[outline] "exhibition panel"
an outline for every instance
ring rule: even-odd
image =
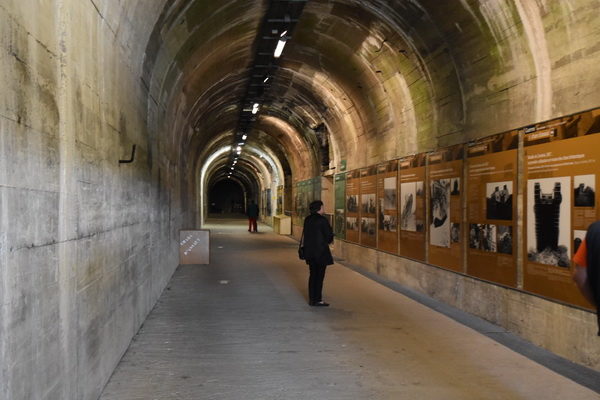
[[[525,149],[524,178],[522,188],[524,196],[524,224],[526,231],[524,238],[524,289],[545,296],[573,304],[591,308],[590,304],[582,297],[571,278],[571,259],[585,235],[587,227],[599,218],[597,202],[595,195],[598,182],[597,173],[600,167],[600,135],[596,135],[600,130],[600,110],[595,110],[535,125],[524,130],[524,145]]]
[[[334,182],[335,187],[334,188],[335,195],[334,204],[334,232],[336,237],[340,239],[344,239],[346,230],[345,225],[346,225],[345,214],[346,179],[346,173],[335,175]]]
[[[426,172],[426,163],[427,157],[425,153],[422,153],[399,159],[399,168],[400,212],[399,224],[400,234],[400,254],[413,259],[421,261],[426,261],[426,194],[425,186]]]
[[[463,219],[462,185],[464,145],[460,144],[428,154],[428,171],[427,188],[429,195],[429,263],[456,271],[464,272],[462,239]]]
[[[377,247],[377,223],[376,225],[377,211],[376,201],[377,193],[377,168],[374,166],[360,170],[360,206],[359,210],[360,216],[360,244],[370,247]]]
[[[515,287],[517,283],[516,248],[516,231],[517,204],[515,195],[517,171],[518,130],[496,135],[469,144],[467,151],[467,180],[466,185],[468,230],[467,271],[469,275]]]
[[[398,164],[398,160],[393,160],[377,166],[377,201],[378,211],[377,215],[378,233],[378,249],[396,254],[398,253],[398,192],[397,188]]]
[[[597,172],[600,168],[600,127],[600,108],[437,150],[429,153],[422,153],[337,175],[335,179],[337,237],[356,243],[502,285],[524,290],[558,301],[586,308],[592,307],[581,295],[572,279],[572,257],[585,237],[587,226],[600,218],[595,192],[598,184]]]
[[[360,170],[357,170],[346,173],[346,238],[348,241],[358,243],[359,241],[359,198],[360,190],[359,186],[360,182]]]

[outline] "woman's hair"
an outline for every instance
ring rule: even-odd
[[[321,208],[323,204],[324,203],[320,200],[315,200],[309,204],[309,207],[310,213],[314,213],[318,212]]]

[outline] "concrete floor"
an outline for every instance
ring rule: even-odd
[[[244,220],[222,220],[210,226],[212,243],[211,265],[205,266],[181,266],[125,355],[101,396],[101,400],[166,399],[345,399],[600,399],[599,394],[530,360],[472,329],[346,267],[337,264],[329,268],[325,280],[324,299],[333,305],[328,308],[313,308],[306,304],[307,266],[296,257],[296,241],[275,234],[261,224],[259,234],[249,234]]]

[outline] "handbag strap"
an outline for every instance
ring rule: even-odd
[[[304,230],[304,228],[301,236],[301,239],[299,245],[299,247],[302,247],[303,246]]]

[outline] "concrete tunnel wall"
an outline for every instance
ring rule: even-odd
[[[179,228],[187,217],[180,205],[178,158],[159,149],[147,125],[147,93],[140,80],[144,53],[152,22],[163,7],[155,2],[138,2],[129,9],[104,2],[69,0],[27,1],[0,3],[0,277],[0,399],[96,399],[119,360],[178,265],[175,243]],[[131,158],[132,146],[136,145],[135,162],[120,165],[119,160]]]
[[[155,28],[155,24],[165,12],[165,1],[54,0],[5,1],[0,7],[0,351],[0,398],[95,399],[177,266],[176,243],[179,229],[194,218],[197,191],[195,178],[203,158],[191,156],[207,151],[213,136],[200,136],[217,124],[223,133],[225,124],[238,116],[233,108],[222,119],[213,100],[244,80],[242,72],[231,86],[216,90],[212,84],[236,68],[216,62],[227,53],[231,36],[216,36],[223,47],[204,42],[193,49],[186,40],[199,41],[209,29],[188,37],[187,23]],[[316,102],[305,107],[291,107],[296,126],[273,116],[262,116],[257,126],[279,140],[292,168],[292,182],[311,177],[319,168],[313,152],[306,150],[305,131],[297,127],[302,121],[325,122],[331,135],[332,166],[346,159],[350,170],[416,152],[456,143],[600,105],[598,74],[600,32],[594,20],[600,7],[597,1],[460,1],[460,8],[433,0],[414,2],[393,1],[389,9],[380,1],[369,2],[364,10],[360,1],[310,1],[282,63],[282,76],[292,82],[275,89],[275,96],[297,104],[306,99]],[[572,350],[582,342],[572,340],[591,327],[589,313],[420,264],[340,242],[338,252],[366,268],[499,323],[552,350],[598,369],[598,352]],[[246,57],[259,19],[248,22],[236,52]],[[161,37],[152,71],[144,70],[152,35]],[[262,8],[245,5],[248,16],[260,17]],[[135,143],[135,162],[121,165],[118,160],[128,158]],[[198,21],[206,21],[200,3],[194,12]],[[171,10],[185,7],[186,1],[174,1]]]

